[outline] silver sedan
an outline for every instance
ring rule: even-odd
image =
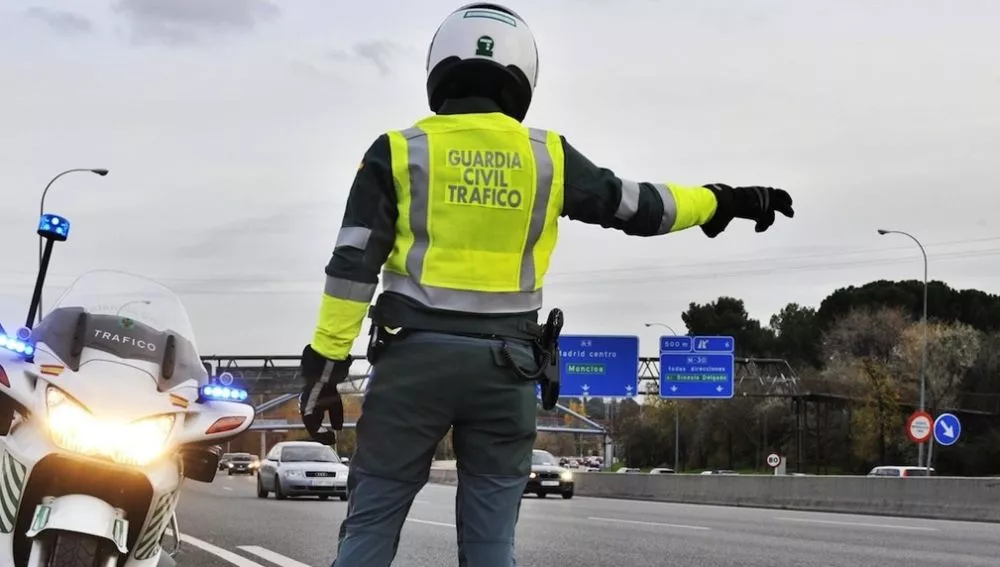
[[[337,495],[343,502],[348,499],[347,483],[349,470],[342,460],[331,447],[319,443],[298,441],[299,442],[283,442],[274,446],[265,459],[261,462],[257,472],[257,493],[259,498],[266,498],[272,491],[278,500],[300,496],[318,496],[321,500]]]

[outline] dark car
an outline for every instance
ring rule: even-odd
[[[565,499],[571,499],[574,494],[574,484],[572,472],[560,466],[557,459],[549,452],[541,450],[533,450],[531,471],[524,492],[536,494],[539,498],[543,498],[550,494],[559,494]]]
[[[233,453],[226,464],[228,475],[241,474],[253,474],[256,470],[257,463],[253,455],[246,453]]]

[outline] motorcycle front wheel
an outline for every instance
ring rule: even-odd
[[[105,567],[108,558],[109,546],[102,540],[90,535],[71,532],[58,532],[53,540],[51,550],[45,567]]]

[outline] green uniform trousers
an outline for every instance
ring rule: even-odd
[[[514,563],[514,537],[521,499],[530,471],[532,451],[536,437],[536,383],[517,376],[501,354],[503,341],[427,332],[413,332],[391,342],[374,365],[357,426],[357,449],[350,464],[348,513],[340,528],[338,551],[332,567],[388,567],[397,553],[400,532],[413,500],[426,483],[436,447],[450,429],[458,465],[458,487],[456,499],[456,527],[460,567],[511,567]],[[507,339],[510,356],[522,369],[537,369],[529,343]]]

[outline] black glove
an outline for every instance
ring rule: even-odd
[[[343,403],[336,385],[347,380],[353,359],[350,355],[343,361],[329,360],[312,349],[308,344],[302,352],[301,369],[306,382],[299,399],[299,410],[303,423],[313,440],[330,446],[336,444],[336,432],[343,428],[344,416]],[[325,413],[329,415],[332,430],[324,428],[323,421]]]
[[[759,233],[767,230],[775,221],[775,212],[779,212],[790,218],[794,216],[791,197],[785,190],[766,187],[753,186],[745,187],[733,187],[723,184],[713,184],[704,186],[714,193],[717,201],[717,209],[712,219],[700,227],[708,237],[713,238],[725,230],[733,218],[756,220],[755,231]]]

